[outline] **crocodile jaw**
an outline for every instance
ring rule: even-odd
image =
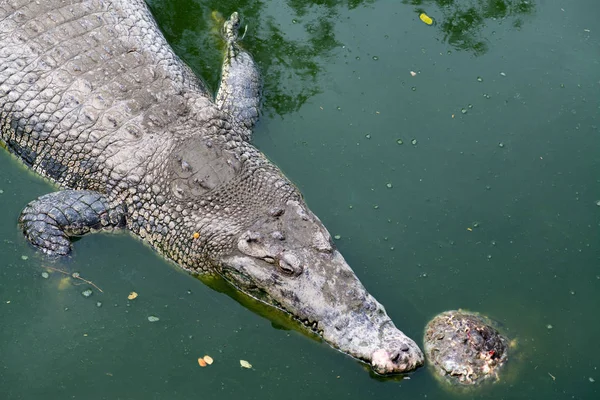
[[[374,372],[382,375],[397,374],[409,372],[423,365],[424,357],[417,344],[398,329],[387,314],[383,306],[368,293],[338,251],[334,250],[330,256],[314,260],[313,264],[304,268],[303,273],[287,280],[274,273],[271,265],[251,257],[235,256],[227,259],[222,270],[225,278],[245,293],[284,310],[316,332],[330,345],[342,352],[369,364]],[[301,251],[298,256],[303,259]]]

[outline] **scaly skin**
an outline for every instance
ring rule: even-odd
[[[28,239],[50,255],[70,252],[68,237],[99,229],[125,227],[192,274],[219,274],[243,292],[284,310],[320,333],[326,341],[343,352],[371,364],[375,371],[382,374],[407,372],[423,364],[423,356],[416,344],[396,328],[381,305],[369,295],[332,243],[331,237],[320,221],[308,209],[294,185],[247,140],[258,115],[260,96],[259,74],[252,57],[237,44],[238,16],[234,13],[225,24],[223,34],[227,47],[223,70],[223,80],[214,102],[203,84],[171,50],[142,0],[36,1],[0,0],[0,143],[36,171],[57,183],[64,190],[32,201],[19,219]]]

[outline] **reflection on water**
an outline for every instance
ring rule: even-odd
[[[265,1],[208,1],[176,0],[172,1],[150,0],[149,4],[167,38],[198,74],[206,80],[209,87],[214,91],[218,85],[222,55],[219,49],[221,45],[217,27],[210,17],[214,10],[226,15],[234,11],[240,12],[248,32],[242,43],[249,49],[259,65],[264,76],[264,96],[265,112],[282,115],[296,111],[311,97],[321,92],[317,78],[334,49],[342,45],[336,38],[334,30],[340,8],[354,9],[364,4],[371,4],[376,0],[358,0],[340,1],[328,0],[318,1],[290,0],[280,5],[290,17],[284,20],[262,12],[266,7]]]
[[[436,21],[436,25],[443,35],[443,39],[458,50],[469,51],[478,56],[488,52],[489,40],[488,35],[495,32],[484,32],[485,25],[491,21],[504,20],[516,28],[520,28],[524,22],[524,17],[533,13],[535,8],[535,0],[403,0],[402,3],[413,5],[417,14],[426,13]]]
[[[321,92],[317,78],[333,55],[333,50],[343,45],[336,37],[336,24],[346,23],[339,18],[340,11],[375,6],[376,0],[313,0],[289,0],[273,6],[273,2],[257,1],[148,0],[149,4],[168,40],[215,92],[219,81],[222,56],[220,39],[217,24],[211,17],[212,11],[218,11],[226,15],[234,11],[240,12],[248,33],[242,43],[249,49],[259,64],[264,76],[264,108],[266,112],[282,115],[297,111],[310,98]],[[467,51],[480,56],[488,51],[491,36],[496,32],[484,29],[490,22],[509,23],[518,29],[535,10],[535,0],[402,0],[398,7],[400,13],[405,6],[413,6],[415,17],[424,12],[434,19],[434,25],[440,32],[444,41],[450,44],[454,49]],[[273,7],[289,17],[282,19],[264,11],[268,7]]]
[[[363,2],[151,0],[152,7],[172,45],[214,89],[218,81],[221,57],[211,12],[241,11],[249,28],[244,43],[262,64],[267,91],[267,113],[255,133],[255,143],[297,182],[313,209],[338,238],[336,243],[370,292],[382,302],[401,330],[420,342],[427,321],[442,310],[463,307],[503,321],[508,336],[519,340],[517,352],[512,352],[501,382],[469,395],[440,386],[426,367],[405,380],[378,382],[352,359],[295,331],[298,326],[288,316],[265,307],[216,282],[207,282],[215,291],[166,262],[129,235],[94,234],[77,242],[73,256],[50,263],[27,244],[16,224],[24,204],[54,189],[0,150],[0,322],[0,399],[187,399],[293,398],[521,399],[596,399],[599,394],[600,370],[593,344],[600,333],[597,315],[600,284],[598,153],[598,43],[594,26],[600,9],[598,0],[522,3],[514,1],[409,1],[385,0]],[[87,288],[54,272],[43,278],[45,264],[81,275],[101,287],[88,298],[81,295]],[[417,16],[421,8],[436,21],[433,26],[424,25]],[[216,360],[212,366],[200,369],[197,359],[207,354]],[[241,369],[239,359],[249,360],[254,369]],[[479,41],[487,45],[488,53],[476,51]],[[128,301],[131,290],[140,296]]]

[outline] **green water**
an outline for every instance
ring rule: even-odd
[[[26,244],[15,223],[25,203],[54,189],[4,152],[0,152],[0,204],[4,223],[0,224],[0,399],[339,399],[343,398],[462,399],[594,399],[599,397],[600,277],[600,143],[599,139],[600,111],[600,4],[595,0],[563,1],[456,0],[418,1],[234,1],[151,0],[152,9],[176,51],[215,89],[219,72],[218,38],[211,31],[211,10],[242,12],[249,29],[243,43],[256,57],[265,76],[265,112],[255,132],[254,142],[300,187],[313,211],[324,221],[357,274],[405,333],[421,342],[424,326],[437,312],[460,307],[482,312],[499,321],[518,345],[500,383],[472,393],[451,393],[440,386],[425,367],[406,380],[378,379],[355,361],[255,312],[175,268],[128,234],[97,234],[77,241],[73,257],[50,262]],[[42,278],[43,265],[79,274],[99,287],[89,299],[80,293],[91,286],[78,280],[62,281],[60,272]],[[200,369],[196,360],[207,353],[216,360],[212,366]],[[431,27],[418,20],[423,11],[435,20]],[[253,369],[240,369],[239,359],[249,360]],[[135,301],[126,300],[132,290],[140,294]]]

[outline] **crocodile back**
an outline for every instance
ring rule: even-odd
[[[20,0],[0,0],[0,143],[16,154],[30,167],[65,187],[105,192],[127,177],[135,182],[147,172],[149,162],[160,163],[161,154],[167,154],[177,143],[177,127],[193,113],[196,120],[211,120],[218,111],[210,99],[202,83],[174,53],[162,35],[143,0],[99,0],[77,1],[53,0],[36,1]]]

